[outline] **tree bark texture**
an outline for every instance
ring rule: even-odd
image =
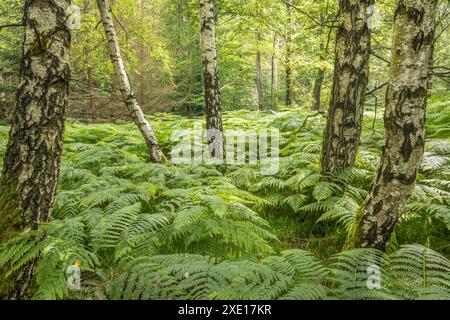
[[[207,140],[210,157],[219,158],[224,155],[224,146],[223,129],[221,111],[221,96],[218,72],[217,54],[215,28],[215,24],[213,0],[200,0],[200,22],[202,61],[204,82],[204,87],[206,118]]]
[[[391,56],[389,84],[386,95],[385,120],[385,144],[381,158],[381,163],[365,203],[347,242],[347,247],[371,247],[385,250],[389,239],[415,186],[416,176],[423,158],[425,139],[425,118],[426,112],[429,63],[434,38],[435,20],[437,0],[400,0],[395,14],[394,31]]]
[[[110,10],[110,2],[107,0],[97,0],[98,7],[102,18],[104,30],[108,41],[108,48],[113,66],[118,79],[119,88],[122,97],[134,121],[142,135],[147,145],[150,160],[157,163],[164,162],[165,158],[161,150],[157,139],[150,124],[138,103],[138,102],[131,87],[130,81],[123,62],[116,33]]]
[[[336,37],[334,73],[331,99],[323,142],[321,166],[323,174],[353,166],[360,141],[364,105],[369,73],[370,41],[370,31],[368,25],[368,7],[373,4],[373,0],[340,0],[339,22]]]
[[[64,123],[64,115],[68,100],[68,92],[70,75],[69,52],[71,33],[67,26],[67,10],[70,4],[70,0],[26,0],[24,4],[24,39],[20,70],[20,81],[4,161],[3,172],[0,182],[0,242],[4,242],[25,230],[37,228],[38,224],[49,220],[54,201],[63,143]],[[18,299],[26,298],[31,284],[35,266],[33,261],[6,281],[0,274],[0,297]]]

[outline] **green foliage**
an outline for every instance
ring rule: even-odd
[[[261,114],[257,117],[245,111],[225,112],[224,122],[229,129],[277,127],[281,132],[280,169],[275,176],[262,176],[259,165],[247,165],[231,167],[155,164],[145,162],[146,148],[136,128],[131,124],[85,125],[68,122],[57,197],[50,223],[41,225],[38,230],[21,234],[0,246],[0,268],[6,268],[8,275],[38,256],[35,299],[89,298],[108,299],[373,299],[411,299],[448,298],[449,282],[449,261],[431,248],[448,253],[449,185],[448,142],[430,137],[415,193],[408,204],[390,245],[389,254],[361,249],[340,253],[346,234],[365,198],[377,163],[377,137],[366,131],[356,167],[324,177],[320,175],[318,166],[323,120],[320,115],[311,118],[303,125],[307,113],[298,109]],[[170,139],[173,130],[182,127],[191,128],[194,120],[170,114],[160,114],[152,119],[163,149],[168,152],[174,144]],[[67,289],[65,271],[76,259],[81,262],[82,292],[73,292]],[[378,265],[381,275],[381,290],[372,290],[367,287],[367,281]],[[446,126],[438,117],[431,118],[428,131],[431,136]],[[6,138],[7,128],[0,126],[1,138]],[[436,112],[436,102],[431,104],[428,112]],[[381,122],[376,118],[376,130],[380,130]],[[414,242],[422,245],[401,246]],[[365,122],[373,123],[368,116]]]

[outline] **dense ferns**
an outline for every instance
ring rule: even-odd
[[[280,130],[282,137],[280,169],[275,176],[263,176],[258,166],[185,166],[149,164],[145,162],[146,148],[132,124],[86,125],[69,122],[66,134],[64,157],[52,221],[35,231],[26,232],[0,246],[0,268],[6,267],[8,276],[35,257],[40,256],[36,272],[35,299],[63,298],[138,299],[376,299],[422,299],[433,298],[450,299],[450,261],[436,251],[449,255],[450,201],[450,143],[442,103],[434,102],[430,107],[427,148],[415,193],[409,202],[387,252],[359,249],[340,253],[347,232],[364,199],[376,168],[383,139],[382,121],[378,119],[372,124],[371,113],[367,113],[363,141],[355,168],[329,176],[320,176],[319,161],[323,120],[321,114],[304,120],[307,114],[299,110],[262,114],[255,119],[248,111],[225,113],[224,127],[232,129],[275,127]],[[166,114],[154,118],[155,128],[166,155],[172,147],[170,137],[173,130],[181,127],[192,128],[194,120]],[[67,290],[65,270],[77,260],[81,261],[82,291]],[[381,274],[381,285],[370,290],[371,273]],[[3,154],[7,131],[7,127],[0,127],[0,148]],[[418,243],[422,245],[398,245],[404,243]]]

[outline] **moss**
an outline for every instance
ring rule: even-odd
[[[19,208],[19,194],[14,186],[12,180],[4,176],[0,180],[0,243],[4,243],[20,233],[24,225],[23,217],[20,213]],[[7,279],[3,278],[7,271],[7,265],[0,270],[0,299],[5,299],[9,298],[14,287],[14,281],[12,276]]]
[[[20,202],[19,194],[20,194],[12,181],[13,180],[6,177],[2,177],[0,180],[1,181],[0,188],[0,242],[4,242],[7,241],[15,236],[20,233],[25,225],[25,217],[20,213],[19,206],[20,208],[19,200]]]
[[[354,249],[359,247],[361,235],[360,224],[361,221],[363,216],[363,207],[360,207],[357,212],[355,218],[355,219],[348,233],[348,235],[343,248],[343,251]]]

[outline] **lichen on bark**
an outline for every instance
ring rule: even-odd
[[[425,141],[425,118],[427,101],[428,73],[428,65],[434,39],[435,19],[437,0],[400,0],[395,15],[394,30],[389,77],[389,83],[386,95],[385,122],[385,145],[382,153],[380,166],[363,207],[361,216],[357,217],[347,242],[347,247],[371,247],[385,250],[391,235],[414,188],[417,174],[423,157]]]
[[[373,4],[373,0],[340,0],[339,22],[336,37],[334,71],[332,93],[323,143],[321,162],[322,173],[327,174],[350,167],[354,165],[359,144],[362,127],[362,121],[365,98],[369,74],[370,42],[370,31],[368,23],[368,7]]]

